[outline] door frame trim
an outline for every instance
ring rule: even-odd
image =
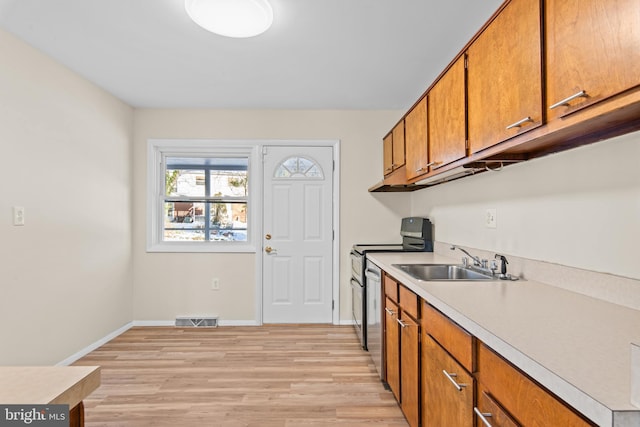
[[[261,140],[258,147],[261,160],[263,160],[264,148],[273,146],[292,147],[298,146],[303,147],[331,147],[333,151],[333,159],[334,163],[333,174],[332,203],[333,203],[332,216],[334,237],[332,247],[332,296],[334,304],[332,314],[332,323],[336,325],[340,324],[340,221],[340,139],[329,140],[325,139],[311,140],[302,139],[298,140]],[[263,243],[263,221],[259,221],[258,230],[260,238],[256,240],[256,246],[255,269],[256,273],[255,284],[255,318],[258,325],[263,325],[263,264],[262,259]],[[262,217],[264,217],[264,188],[260,193],[257,203]],[[264,174],[264,162],[260,161],[258,167],[253,169],[254,173],[260,173],[261,181]]]

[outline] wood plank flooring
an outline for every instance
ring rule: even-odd
[[[349,426],[407,427],[406,422],[391,393],[382,386],[368,353],[361,349],[352,326],[277,325],[256,327],[185,328],[161,327],[135,327],[77,361],[75,365],[102,365],[102,385],[85,400],[86,427],[146,426],[293,427]]]

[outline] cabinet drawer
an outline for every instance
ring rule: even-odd
[[[384,289],[385,295],[393,301],[397,303],[399,302],[398,295],[398,283],[390,276],[385,273],[383,278],[384,284]]]
[[[556,425],[566,427],[572,427],[595,426],[549,392],[534,382],[512,365],[479,341],[477,353],[477,369],[478,393],[487,392],[507,410],[517,422],[523,425]]]
[[[480,426],[485,423],[481,423],[481,417],[485,419],[493,427],[521,427],[518,423],[514,421],[510,415],[495,401],[486,392],[482,392],[478,400],[478,404],[474,411],[479,421],[476,425]]]
[[[422,319],[422,323],[425,330],[431,336],[455,358],[468,372],[474,372],[473,355],[474,346],[473,342],[474,340],[473,336],[459,326],[434,308],[425,301],[423,304]]]
[[[399,301],[400,305],[404,311],[410,315],[415,319],[419,319],[419,303],[418,296],[410,290],[400,284],[399,289]]]

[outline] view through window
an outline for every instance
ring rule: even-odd
[[[163,241],[242,241],[247,242],[248,180],[248,157],[166,157],[164,175],[164,212]]]

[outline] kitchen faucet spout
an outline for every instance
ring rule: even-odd
[[[450,249],[453,250],[457,249],[461,251],[468,256],[473,260],[475,266],[482,266],[482,262],[480,258],[476,256],[471,255],[469,252],[462,248],[452,245]]]

